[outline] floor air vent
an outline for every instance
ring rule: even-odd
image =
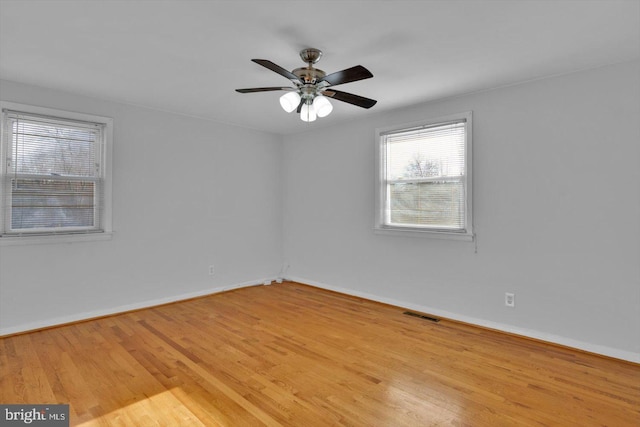
[[[440,319],[433,317],[417,313],[408,311],[406,311],[402,314],[408,315],[413,317],[417,317],[423,319],[428,320],[432,322],[438,322],[441,320]]]

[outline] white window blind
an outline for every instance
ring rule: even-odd
[[[441,122],[408,127],[379,132],[380,142],[380,161],[378,166],[380,175],[380,202],[377,228],[470,234],[470,217],[468,147],[469,115]]]
[[[103,232],[104,183],[102,165],[103,161],[104,124],[73,120],[9,110],[3,110],[4,151],[6,156],[3,180],[3,199],[4,235]]]

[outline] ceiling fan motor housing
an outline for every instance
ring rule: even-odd
[[[310,66],[308,67],[297,68],[291,72],[298,77],[306,84],[313,84],[319,79],[326,76],[326,73],[322,70]]]
[[[326,76],[326,73],[322,70],[313,67],[312,65],[319,61],[322,55],[322,51],[315,48],[308,48],[300,51],[300,56],[302,60],[308,64],[308,66],[295,69],[291,72],[298,77],[305,84],[315,84],[320,79]]]

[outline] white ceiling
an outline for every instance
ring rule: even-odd
[[[544,0],[316,1],[109,0],[0,0],[0,78],[119,102],[190,115],[279,134],[287,134],[330,125],[402,106],[633,59],[640,58],[640,0]],[[379,100],[370,111],[334,100],[334,113],[307,125],[294,114],[286,114],[278,104],[279,91],[239,95],[234,88],[289,85],[289,80],[249,60],[253,58],[268,59],[289,70],[304,66],[297,53],[304,47],[322,48],[324,55],[317,67],[329,73],[361,64],[375,74],[372,79],[341,85],[338,89]]]

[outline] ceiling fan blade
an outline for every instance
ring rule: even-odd
[[[350,93],[330,89],[323,92],[325,96],[348,103],[364,108],[368,109],[375,105],[378,101]]]
[[[282,90],[287,91],[292,90],[296,90],[295,88],[289,87],[262,87],[258,88],[252,88],[240,89],[236,89],[237,92],[242,93],[252,93],[257,92],[274,91],[278,91]]]
[[[361,80],[373,77],[372,73],[364,67],[360,65],[355,66],[341,71],[335,72],[324,77],[319,79],[319,82],[325,81],[331,86],[352,82]]]
[[[306,101],[305,99],[301,99],[301,100],[296,110],[297,113],[300,113],[302,109],[302,107]]]
[[[277,73],[295,82],[301,82],[299,78],[294,74],[287,70],[272,62],[268,60],[260,59],[252,59],[252,61]]]

